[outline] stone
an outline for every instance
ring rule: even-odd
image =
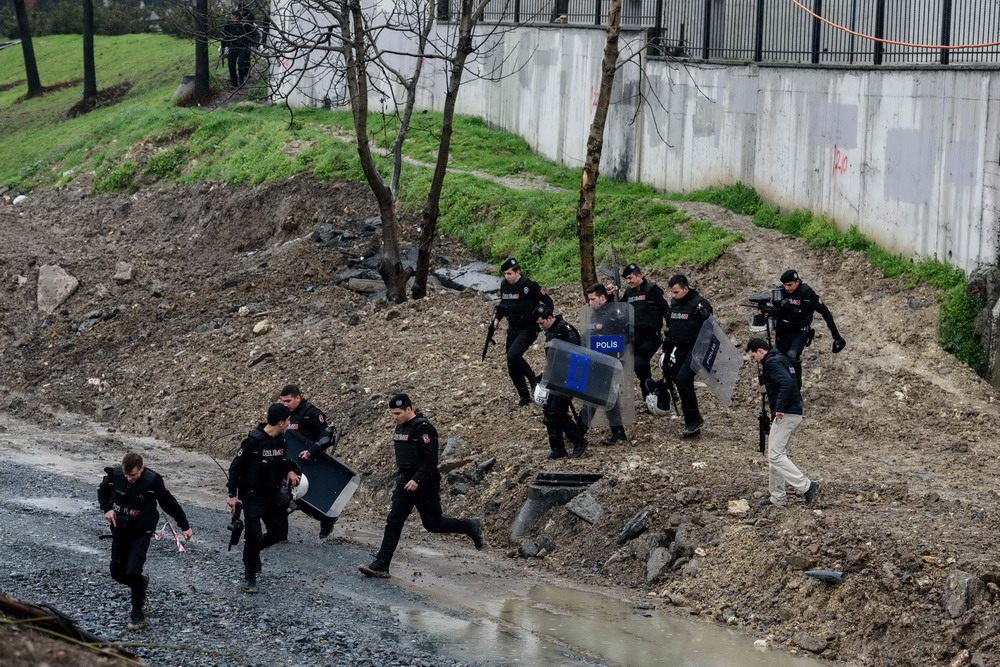
[[[240,317],[248,317],[251,313],[251,309],[245,305],[238,308],[237,313]]]
[[[458,436],[452,436],[445,441],[445,445],[441,454],[441,459],[445,459],[455,454],[462,449],[468,444],[464,439]]]
[[[658,547],[651,550],[646,563],[646,583],[652,583],[659,579],[668,568],[673,560],[670,548]]]
[[[59,266],[46,264],[40,267],[38,275],[37,298],[37,304],[38,310],[47,315],[51,315],[74,294],[79,285],[79,281]]]
[[[628,541],[634,539],[648,530],[650,526],[649,521],[650,510],[648,508],[642,510],[635,515],[626,523],[621,532],[618,539],[618,544],[623,544]]]
[[[814,567],[815,563],[814,559],[803,556],[790,555],[783,558],[788,567],[797,570],[810,570]]]
[[[742,498],[740,499],[732,500],[728,501],[727,508],[728,513],[733,514],[746,514],[750,509],[748,500]]]
[[[451,493],[454,495],[465,495],[469,493],[469,487],[467,484],[459,482],[454,484],[451,489]]]
[[[675,498],[681,505],[689,505],[697,500],[701,493],[700,489],[693,487],[684,487],[675,494]]]
[[[539,556],[539,547],[534,541],[526,541],[521,544],[518,550],[518,554],[523,557],[527,557],[531,558]]]
[[[385,290],[385,285],[383,281],[379,280],[371,280],[356,278],[352,278],[347,281],[346,287],[351,290],[359,293],[368,294],[373,294]]]
[[[26,201],[27,200],[27,196],[22,194],[17,196],[12,200],[12,205],[18,205]]]
[[[433,271],[432,276],[437,278],[444,287],[457,290],[471,289],[479,292],[494,293],[499,291],[502,279],[494,273],[484,273],[485,270],[493,271],[493,267],[483,262],[477,262],[455,269],[440,268]]]
[[[677,560],[690,558],[694,551],[693,545],[691,544],[688,527],[680,526],[676,530],[672,541],[669,548],[672,555],[671,562],[675,564]]]
[[[252,330],[254,335],[258,336],[263,335],[267,333],[271,330],[272,326],[269,320],[265,319],[260,321],[256,323]]]
[[[812,636],[807,633],[797,633],[793,635],[793,642],[802,649],[815,653],[820,653],[827,648],[827,643],[826,641]]]
[[[591,525],[597,522],[603,513],[603,509],[593,496],[588,492],[584,492],[572,499],[566,506],[567,511]]]
[[[132,282],[134,275],[133,265],[127,262],[118,262],[116,265],[115,273],[113,277],[114,282],[121,284],[126,284]]]
[[[958,618],[977,605],[981,601],[989,599],[991,595],[985,583],[978,577],[967,572],[956,570],[948,575],[942,597],[942,605],[951,618]]]

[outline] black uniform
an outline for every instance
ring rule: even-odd
[[[571,399],[567,397],[550,393],[543,408],[543,417],[547,432],[549,444],[552,452],[561,455],[567,455],[563,435],[569,438],[574,447],[574,451],[582,452],[586,447],[584,437],[576,420],[570,415]],[[577,330],[558,314],[553,324],[545,333],[546,343],[555,340],[560,340],[576,346],[581,345],[581,338]]]
[[[675,360],[669,371],[677,389],[685,422],[685,427],[689,429],[699,428],[702,422],[694,386],[694,372],[691,368],[690,359],[693,348],[703,324],[713,313],[712,306],[694,289],[690,289],[685,296],[671,301],[666,340],[664,344],[664,353],[669,356],[672,352]]]
[[[102,512],[115,511],[117,525],[112,527],[113,538],[110,571],[115,581],[130,587],[131,593],[132,615],[142,614],[146,593],[147,582],[142,573],[150,541],[159,519],[158,504],[174,519],[180,531],[187,531],[190,527],[185,514],[178,502],[166,487],[163,478],[153,470],[146,468],[134,483],[129,483],[120,467],[105,467],[106,474],[98,489],[98,499]]]
[[[297,432],[314,444],[309,450],[310,457],[318,456],[318,452],[326,448],[316,444],[323,435],[327,425],[326,417],[322,411],[302,397],[295,410],[291,411],[289,429]],[[326,537],[333,528],[337,519],[329,517],[307,504],[299,502],[296,506],[306,515],[321,522],[320,538]]]
[[[793,381],[796,375],[794,367],[789,358],[776,349],[772,349],[767,352],[762,360],[762,368],[761,379],[765,387],[772,416],[777,413],[803,415],[803,405],[797,382]]]
[[[249,10],[243,9],[230,18],[223,27],[223,43],[227,50],[230,82],[233,87],[241,86],[247,80],[250,69],[250,52],[257,42],[257,30],[254,16]]]
[[[393,437],[396,462],[398,470],[382,543],[375,559],[388,567],[398,544],[404,524],[413,509],[417,509],[426,530],[433,533],[460,533],[472,537],[477,533],[473,520],[444,517],[440,500],[440,474],[438,470],[438,436],[436,430],[425,417],[418,415],[405,423],[396,425]],[[416,491],[407,491],[403,488],[411,479],[418,484]]]
[[[593,312],[589,320],[587,332],[588,337],[624,335],[626,339],[626,345],[632,342],[629,338],[630,333],[628,321],[618,309],[607,307],[615,301],[613,296],[600,308]],[[625,440],[627,437],[622,421],[619,400],[607,412],[611,433],[611,437],[603,441],[604,444],[612,444],[616,441]],[[584,405],[581,409],[584,422],[589,426],[592,417],[597,409],[593,407]],[[623,355],[615,353],[607,353],[611,356],[621,359]],[[626,400],[633,400],[630,388]]]
[[[634,313],[635,340],[634,345],[634,358],[635,374],[639,382],[643,399],[648,395],[646,380],[652,377],[650,360],[662,344],[661,331],[664,321],[669,318],[670,308],[662,289],[654,283],[644,280],[638,290],[626,286],[623,300],[632,305]]]
[[[229,497],[238,497],[243,505],[245,532],[243,560],[247,577],[252,578],[261,569],[260,550],[287,539],[288,529],[287,508],[276,503],[278,489],[290,471],[298,472],[298,465],[285,457],[285,443],[283,434],[273,438],[263,430],[266,424],[262,423],[243,440],[230,466],[228,487]],[[266,535],[262,531],[262,521],[267,530]]]
[[[535,376],[530,366],[523,356],[536,339],[539,328],[531,312],[541,303],[547,304],[550,308],[554,307],[553,301],[538,284],[522,276],[518,282],[511,286],[505,279],[501,283],[500,293],[501,301],[495,309],[495,320],[507,318],[508,322],[506,345],[506,356],[509,375],[521,399],[529,402],[531,398],[530,392],[535,383]]]
[[[801,282],[792,293],[786,293],[774,315],[775,323],[775,347],[789,358],[796,372],[795,377],[800,388],[802,384],[801,354],[811,339],[811,325],[814,313],[819,312],[829,328],[834,341],[841,338],[830,311],[817,294],[805,282]]]

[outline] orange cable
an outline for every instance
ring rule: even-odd
[[[877,42],[916,48],[937,49],[948,49],[952,50],[991,47],[1000,46],[1000,42],[977,44],[955,45],[937,45],[917,44],[879,38],[852,30],[843,26],[837,24],[815,13],[797,0],[791,0],[791,2],[813,17],[825,23],[834,28],[862,38]]]

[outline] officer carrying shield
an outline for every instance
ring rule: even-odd
[[[819,312],[827,325],[833,339],[832,352],[839,353],[846,345],[846,341],[840,334],[829,309],[811,287],[802,281],[797,271],[789,268],[780,277],[785,292],[784,299],[776,305],[777,309],[774,315],[776,332],[775,347],[789,358],[796,372],[795,377],[800,389],[803,383],[801,357],[804,348],[810,344],[813,334],[811,326],[814,312]]]
[[[626,286],[622,300],[632,306],[634,314],[634,368],[644,401],[648,394],[647,381],[652,377],[650,361],[662,344],[661,330],[665,321],[669,316],[669,305],[661,288],[645,279],[639,266],[631,263],[624,268],[622,275],[626,282]]]
[[[537,338],[538,326],[532,312],[538,305],[543,303],[554,309],[553,301],[538,284],[522,275],[521,266],[516,258],[509,258],[501,266],[504,278],[501,284],[500,293],[501,300],[495,310],[493,328],[498,330],[501,319],[506,318],[508,322],[508,329],[506,341],[506,358],[509,375],[519,396],[519,406],[527,406],[532,402],[531,393],[535,383],[535,375],[530,366],[523,356]]]
[[[664,374],[670,373],[679,394],[685,425],[679,437],[685,439],[696,437],[699,433],[704,421],[699,410],[694,384],[695,373],[691,366],[691,354],[703,324],[714,313],[711,304],[690,287],[687,277],[682,274],[675,274],[668,282],[672,298],[670,306],[670,315],[664,343],[664,356],[671,362],[665,365]]]
[[[556,459],[565,457],[580,458],[589,446],[576,420],[570,413],[572,399],[555,393],[549,393],[543,406],[543,416],[551,451],[547,458]],[[581,345],[581,338],[577,330],[559,315],[554,314],[552,308],[545,304],[540,304],[534,311],[537,323],[545,332],[546,343],[555,340],[561,340],[573,345]],[[573,445],[573,450],[570,455],[565,448],[564,433]]]
[[[620,360],[626,369],[626,377],[631,375],[634,336],[632,307],[625,303],[615,302],[613,292],[610,296],[605,285],[595,284],[587,288],[588,305],[584,307],[581,319],[585,338],[585,346],[592,350],[611,355]],[[611,432],[600,444],[613,445],[628,439],[623,425],[634,417],[634,405],[631,381],[623,381],[618,400],[606,413]],[[589,428],[597,410],[591,406],[584,406],[581,410],[581,416]]]
[[[315,445],[322,436],[327,427],[327,421],[323,412],[304,397],[298,386],[294,384],[289,384],[280,389],[280,402],[291,410],[289,430],[294,430],[303,436]],[[319,538],[324,539],[331,534],[337,519],[329,517],[305,503],[296,505],[306,515],[319,521],[320,525]],[[301,459],[311,460],[311,450],[305,450],[299,454]]]

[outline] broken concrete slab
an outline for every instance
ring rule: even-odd
[[[37,294],[37,309],[47,315],[51,315],[75,292],[79,285],[79,281],[59,266],[46,264],[39,268]]]

